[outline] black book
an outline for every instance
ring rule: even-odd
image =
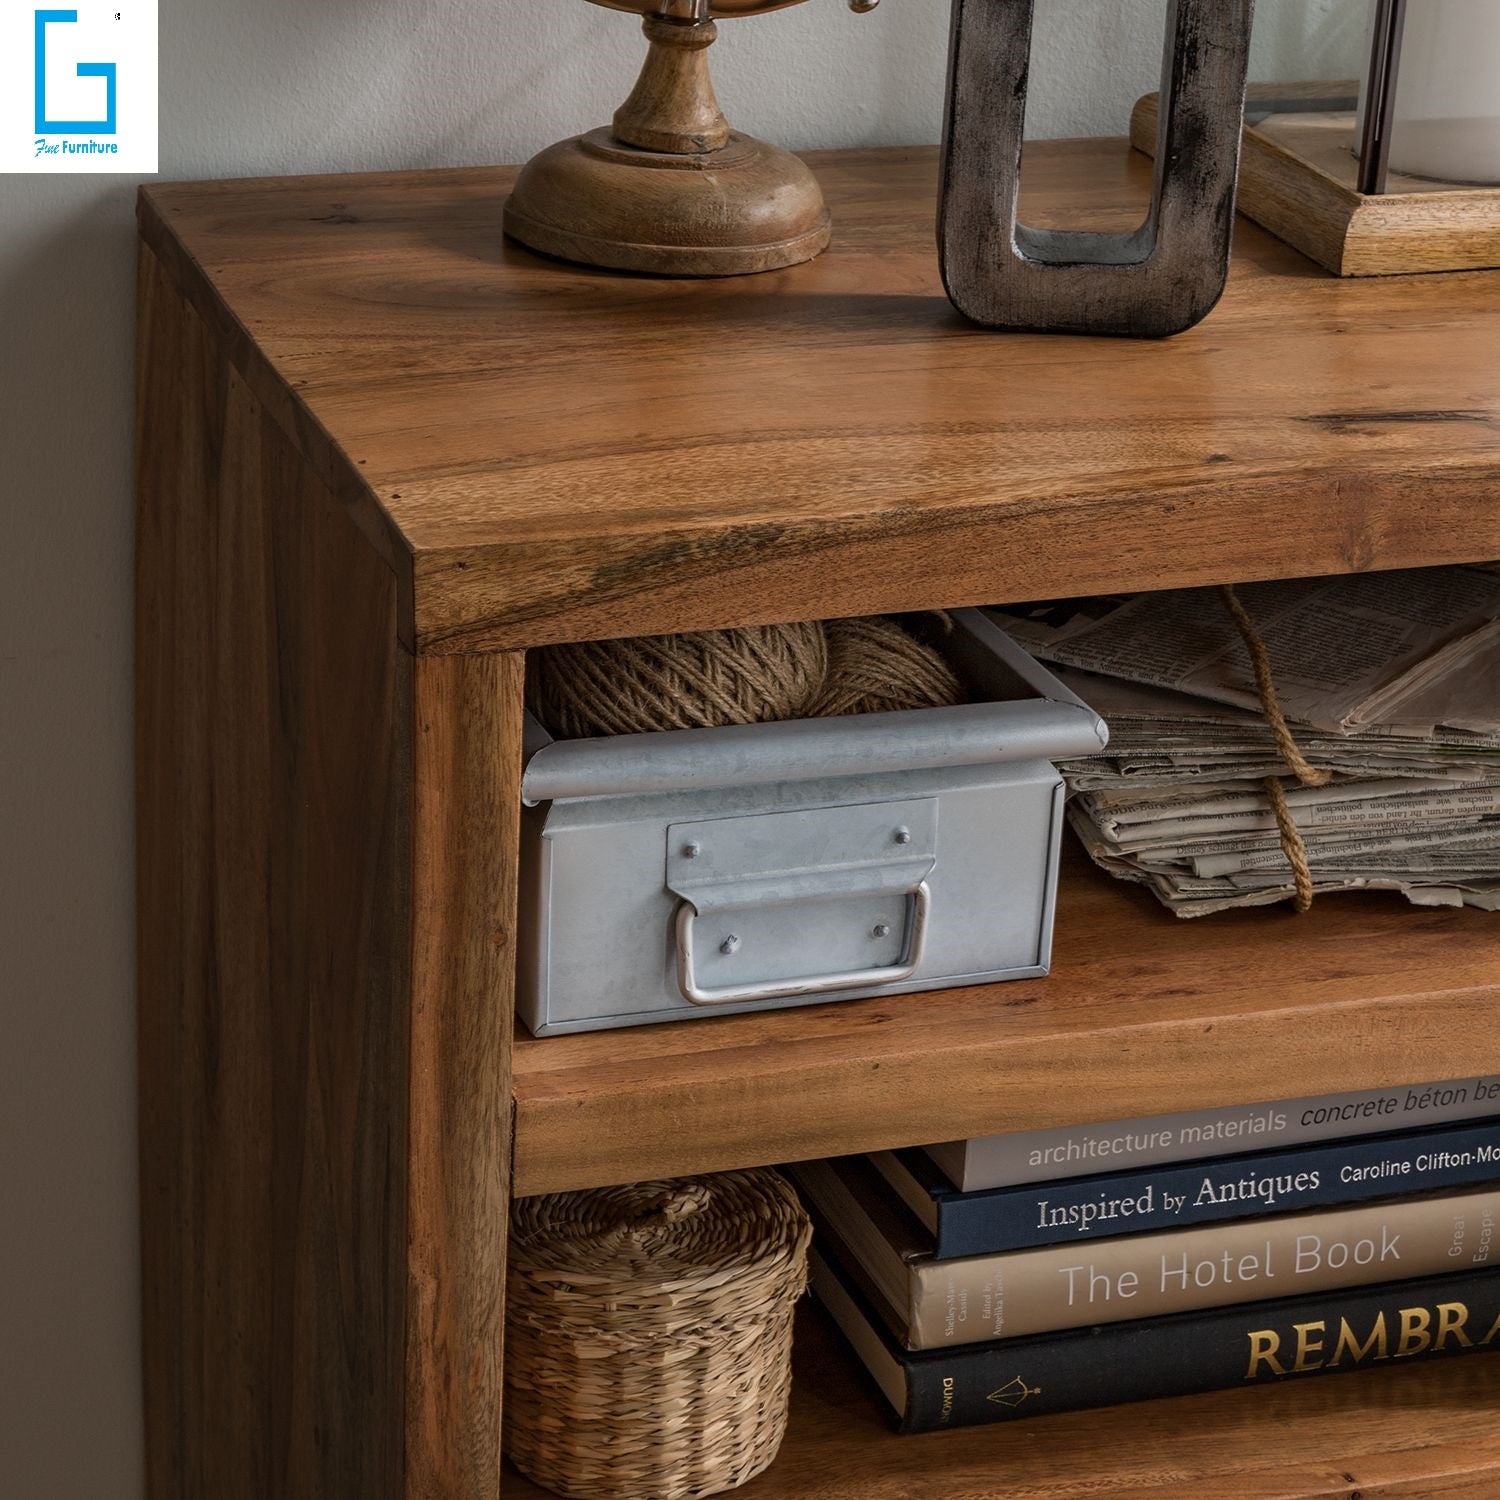
[[[926,1432],[1311,1376],[1500,1349],[1500,1269],[1469,1271],[1412,1280],[925,1352],[908,1352],[895,1341],[828,1235],[819,1235],[811,1255],[812,1288],[895,1411],[900,1432]]]
[[[916,1149],[872,1154],[869,1161],[934,1236],[933,1258],[942,1260],[1277,1214],[1286,1214],[1483,1185],[1500,1180],[1500,1118],[1187,1162],[964,1193],[956,1189],[926,1151]]]

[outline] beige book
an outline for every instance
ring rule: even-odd
[[[962,1344],[1464,1270],[1500,1263],[1500,1187],[1284,1216],[947,1261],[932,1260],[929,1240],[866,1163],[844,1158],[790,1169],[818,1215],[834,1227],[896,1316],[897,1330],[912,1350]]]

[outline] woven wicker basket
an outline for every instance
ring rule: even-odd
[[[793,1310],[806,1282],[807,1219],[788,1183],[767,1169],[524,1199],[515,1207],[510,1252],[506,1362],[506,1449],[513,1463],[538,1483],[577,1500],[680,1500],[734,1489],[765,1469],[776,1455],[787,1421]]]

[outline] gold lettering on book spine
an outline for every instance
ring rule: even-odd
[[[1277,1375],[1286,1375],[1286,1370],[1276,1358],[1280,1343],[1280,1337],[1274,1329],[1254,1330],[1248,1334],[1250,1345],[1250,1358],[1245,1380],[1252,1380],[1256,1378],[1259,1366],[1264,1363],[1270,1372]]]
[[[1346,1352],[1350,1355],[1353,1364],[1357,1365],[1371,1359],[1382,1360],[1388,1357],[1388,1339],[1385,1315],[1382,1311],[1376,1318],[1364,1343],[1360,1344],[1346,1320],[1341,1317],[1339,1335],[1332,1357],[1328,1363],[1330,1368],[1338,1368]],[[1371,1354],[1371,1349],[1378,1349],[1377,1353]]]
[[[1287,1342],[1296,1348],[1282,1360],[1283,1336],[1274,1327],[1247,1331],[1248,1359],[1244,1380],[1338,1368],[1346,1363],[1354,1366],[1394,1358],[1409,1358],[1428,1351],[1440,1352],[1451,1344],[1460,1348],[1484,1347],[1500,1338],[1500,1316],[1482,1339],[1476,1340],[1469,1332],[1470,1311],[1464,1303],[1454,1301],[1429,1307],[1415,1306],[1396,1310],[1396,1349],[1391,1354],[1391,1331],[1385,1310],[1377,1313],[1363,1336],[1342,1316],[1331,1354],[1324,1358],[1326,1323],[1320,1320],[1294,1324]]]
[[[1321,1356],[1324,1346],[1322,1338],[1326,1325],[1322,1320],[1317,1322],[1296,1324],[1294,1330],[1297,1336],[1296,1345],[1296,1357],[1291,1370],[1297,1372],[1320,1368],[1322,1358],[1312,1359],[1313,1354]],[[1319,1337],[1313,1338],[1313,1333]]]
[[[1433,1346],[1435,1352],[1441,1350],[1450,1337],[1463,1347],[1467,1348],[1473,1345],[1465,1330],[1469,1315],[1466,1305],[1456,1302],[1436,1305],[1439,1320]]]
[[[1415,1307],[1401,1310],[1400,1319],[1400,1335],[1395,1358],[1409,1357],[1425,1351],[1431,1346],[1432,1340],[1430,1331],[1431,1315],[1425,1307]]]

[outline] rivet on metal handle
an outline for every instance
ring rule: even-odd
[[[675,929],[679,991],[689,1003],[707,1006],[836,992],[848,989],[900,983],[914,976],[923,960],[931,899],[929,886],[923,881],[911,889],[912,907],[905,950],[899,964],[782,982],[769,981],[712,990],[703,988],[697,981],[693,928],[700,913],[691,901],[683,900],[678,908]]]

